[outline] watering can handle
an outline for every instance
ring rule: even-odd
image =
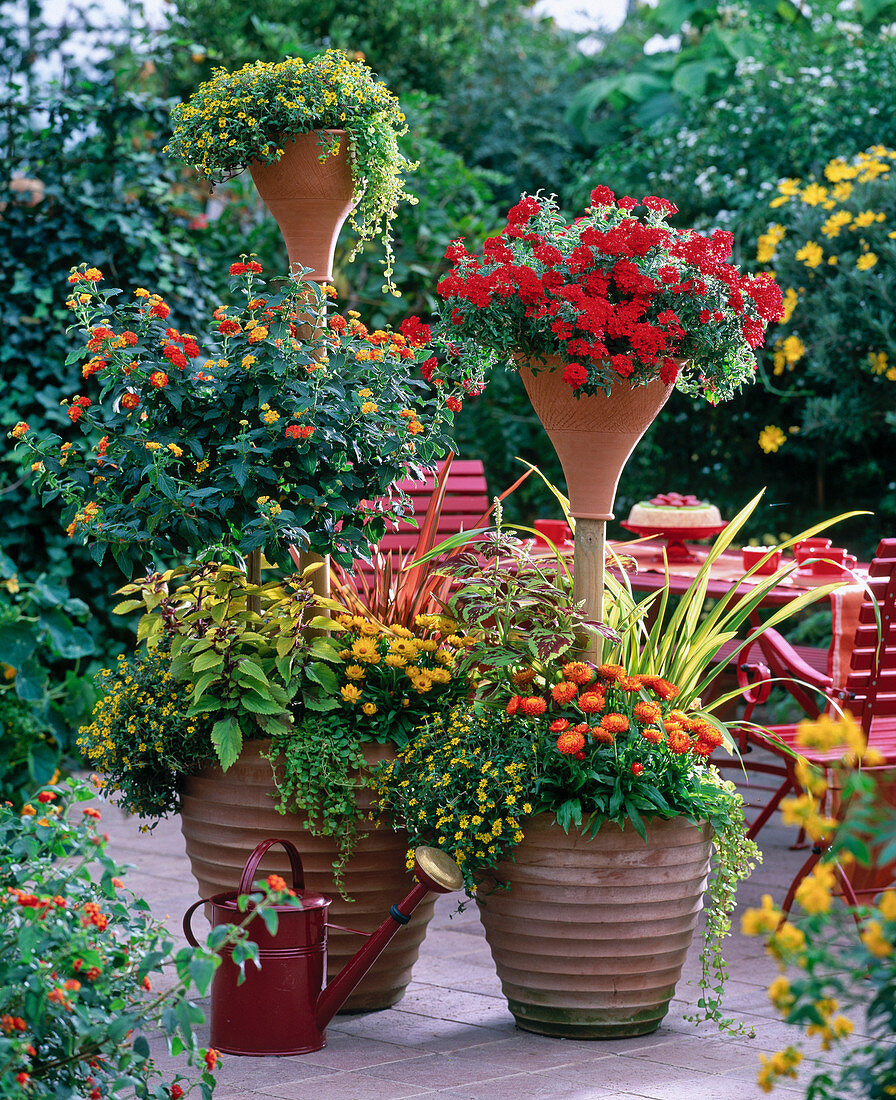
[[[191,905],[184,915],[182,924],[184,935],[192,947],[200,947],[192,931],[191,922],[192,915],[199,906],[205,904],[210,899],[201,899]]]
[[[292,874],[292,888],[297,891],[304,890],[304,874],[300,856],[296,848],[288,839],[268,838],[259,843],[249,857],[242,873],[238,889],[238,895],[249,894],[259,865],[266,852],[274,845],[281,844],[285,850],[289,858]]]

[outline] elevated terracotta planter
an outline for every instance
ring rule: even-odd
[[[501,862],[494,877],[510,884],[510,890],[489,891],[495,880],[485,882],[478,898],[481,918],[508,1004],[520,1029],[577,1039],[607,1039],[643,1035],[655,1031],[666,1014],[695,931],[709,868],[712,831],[681,818],[648,821],[647,845],[633,829],[604,824],[594,839],[566,833],[545,813],[525,824],[525,840],[514,850],[515,860]]]
[[[673,386],[658,380],[644,385],[614,384],[609,395],[600,394],[577,397],[572,387],[562,379],[565,361],[559,357],[546,357],[547,367],[533,371],[525,360],[518,359],[519,371],[530,400],[560,459],[567,483],[571,512],[577,519],[606,520],[613,518],[613,504],[621,472],[637,444],[668,399]]]
[[[258,192],[278,224],[285,242],[291,269],[300,265],[314,269],[308,278],[314,281],[330,281],[333,277],[333,259],[339,231],[355,205],[353,177],[348,152],[348,139],[345,131],[325,131],[331,135],[338,135],[341,139],[339,152],[320,161],[319,131],[282,139],[283,157],[274,164],[250,162],[249,169]]]
[[[259,842],[269,836],[291,840],[301,854],[307,890],[333,897],[329,922],[367,933],[374,931],[388,914],[392,904],[413,886],[413,877],[406,867],[407,836],[364,822],[359,825],[360,841],[345,871],[346,890],[355,901],[345,902],[333,882],[332,863],[337,851],[330,839],[312,837],[297,816],[277,813],[271,764],[259,754],[267,741],[247,742],[238,762],[225,773],[215,765],[189,780],[183,799],[181,825],[200,898],[235,889],[248,856]],[[342,1012],[369,1011],[391,1007],[403,996],[434,908],[435,895],[429,896],[418,906],[408,927],[390,943],[346,1003]],[[364,942],[361,936],[332,929],[328,937],[328,976],[333,978]],[[289,880],[289,861],[279,846],[266,855],[257,877],[277,872]],[[389,746],[371,745],[365,752],[369,765],[392,755]]]

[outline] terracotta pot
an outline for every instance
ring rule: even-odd
[[[319,131],[283,139],[284,156],[274,164],[251,161],[249,169],[258,192],[277,222],[285,242],[291,269],[300,265],[314,269],[307,278],[318,282],[331,280],[333,276],[333,258],[339,231],[355,204],[353,178],[348,153],[348,140],[344,131],[326,131],[342,137],[339,152],[320,161]]]
[[[547,366],[533,372],[524,359],[517,358],[520,374],[531,402],[560,459],[567,483],[571,512],[577,519],[612,520],[615,495],[622,469],[636,446],[669,397],[673,386],[657,380],[645,385],[614,384],[609,394],[579,396],[562,378],[564,359],[546,356]]]
[[[333,898],[328,920],[365,933],[373,932],[413,885],[413,877],[406,868],[407,836],[364,822],[359,827],[361,838],[345,871],[345,886],[353,902],[344,901],[333,882],[332,863],[337,851],[331,839],[312,837],[296,814],[282,815],[277,811],[271,764],[259,754],[269,743],[261,740],[246,743],[239,760],[226,773],[214,765],[188,781],[182,802],[181,825],[200,897],[235,889],[248,856],[260,841],[268,837],[291,839],[302,856],[306,889]],[[367,1011],[388,1008],[402,998],[436,901],[433,893],[419,905],[409,925],[388,945],[341,1011]],[[362,936],[332,929],[328,937],[328,977],[333,978],[364,943]],[[278,873],[289,879],[289,861],[279,847],[266,854],[258,877]],[[389,746],[371,745],[363,753],[370,765],[393,755]]]
[[[485,882],[478,898],[481,917],[505,996],[520,1029],[569,1038],[618,1038],[648,1034],[657,1029],[667,1010],[693,937],[709,867],[711,829],[680,818],[648,821],[646,845],[630,826],[624,829],[605,823],[593,840],[564,833],[551,815],[540,815],[527,822],[524,841],[515,849],[515,861],[505,861],[496,869],[496,879],[510,883],[510,890],[489,891],[494,882]]]

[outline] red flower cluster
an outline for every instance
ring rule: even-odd
[[[235,262],[230,266],[229,273],[232,276],[241,275],[246,273],[259,274],[263,271],[262,266],[256,261],[250,261],[245,263],[241,262]]]
[[[677,210],[673,203],[655,196],[617,199],[606,186],[594,189],[589,216],[567,225],[552,200],[526,196],[509,211],[503,233],[486,241],[480,256],[468,252],[461,241],[454,241],[446,253],[453,270],[437,285],[445,301],[443,326],[453,341],[465,341],[503,359],[516,352],[536,361],[552,354],[564,359],[563,378],[571,387],[593,393],[625,378],[640,384],[658,378],[669,384],[676,381],[683,363],[690,360],[707,396],[726,396],[756,366],[750,350],[762,342],[767,322],[781,318],[781,291],[769,276],[743,276],[729,262],[733,234],[717,230],[710,237],[666,226],[665,217]],[[641,219],[630,212],[640,205],[648,212]]]

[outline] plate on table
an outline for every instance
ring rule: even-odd
[[[639,536],[661,536],[667,540],[664,547],[669,562],[695,562],[700,560],[688,550],[685,540],[698,540],[715,536],[724,530],[727,524],[675,528],[621,523],[623,528]],[[662,557],[661,550],[657,556]]]

